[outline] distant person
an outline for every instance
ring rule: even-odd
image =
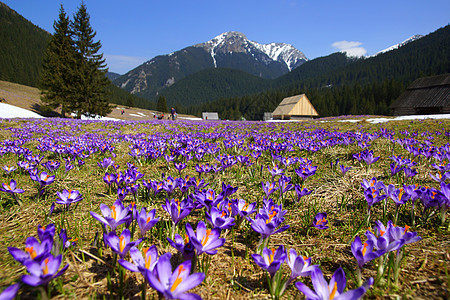
[[[171,111],[172,120],[175,120],[176,115],[176,111],[172,106]]]
[[[121,112],[121,115],[124,115],[124,110],[122,108]]]

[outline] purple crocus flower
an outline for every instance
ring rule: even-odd
[[[250,215],[254,213],[256,211],[255,206],[256,208],[256,202],[251,203],[247,203],[244,199],[234,199],[232,203],[232,211],[233,211],[232,215],[240,215],[241,217],[245,217]]]
[[[336,300],[353,300],[360,299],[366,292],[369,287],[373,282],[372,277],[362,286],[354,290],[350,290],[344,293],[346,282],[345,273],[342,268],[338,268],[333,275],[329,283],[325,280],[322,272],[320,268],[316,268],[311,271],[311,278],[314,289],[314,291],[301,282],[297,282],[295,285],[299,291],[305,295],[307,299],[314,300],[327,300],[331,299]]]
[[[274,165],[273,169],[270,169],[269,165],[268,167],[267,167],[272,176],[272,181],[273,181],[275,176],[279,175],[283,175],[284,174],[284,170],[279,168],[278,165]]]
[[[51,248],[52,250],[53,240],[50,236],[46,236],[40,243],[35,237],[28,237],[25,242],[25,251],[17,248],[12,247],[8,247],[8,250],[14,259],[20,263],[23,264],[28,261],[33,260],[40,262],[46,257],[50,254]]]
[[[114,162],[111,157],[107,157],[109,158],[105,158],[101,161],[97,163],[98,166],[104,169],[108,169],[110,166],[114,164]]]
[[[324,229],[329,229],[327,217],[327,213],[318,213],[314,218],[312,227],[313,225],[315,228],[323,230]]]
[[[67,211],[72,203],[80,202],[79,201],[83,200],[83,197],[79,191],[70,189],[68,190],[63,190],[63,192],[56,192],[58,198],[55,203],[66,205]]]
[[[297,184],[294,186],[297,197],[297,201],[301,201],[299,200],[304,196],[311,194],[312,191],[310,191],[306,188],[303,188],[302,190],[302,186]]]
[[[209,213],[206,211],[205,213],[206,221],[211,224],[214,228],[218,228],[222,230],[231,228],[231,227],[235,225],[234,220],[234,218],[229,216],[229,213],[225,210],[219,210],[216,206],[212,206]]]
[[[143,248],[144,256],[138,248],[134,246],[129,250],[133,263],[131,263],[128,261],[121,259],[118,260],[119,264],[125,268],[133,272],[140,272],[144,276],[148,271],[153,272],[158,260],[158,252],[156,246],[152,245],[154,246]]]
[[[103,216],[101,216],[94,212],[90,211],[90,214],[97,220],[106,225],[110,226],[111,230],[114,231],[120,225],[128,221],[131,217],[129,213],[130,208],[123,205],[122,201],[116,200],[112,206],[110,207],[104,204],[100,204],[100,209]]]
[[[275,249],[263,248],[262,255],[256,254],[252,254],[252,258],[253,258],[256,264],[269,273],[272,278],[286,259],[286,252],[284,246],[280,245],[276,251]]]
[[[378,190],[374,188],[370,188],[366,190],[364,190],[364,195],[366,200],[368,204],[368,212],[374,204],[383,200],[388,196],[386,195],[380,195],[380,190]]]
[[[184,260],[190,260],[194,257],[195,251],[195,249],[189,239],[189,237],[186,233],[184,240],[179,234],[175,234],[174,237],[174,241],[169,238],[167,238],[167,239],[170,245],[179,251],[182,255]]]
[[[366,152],[367,153],[363,156],[363,160],[368,164],[366,165],[370,165],[374,163],[380,159],[380,156],[376,157],[374,157],[373,152],[371,149],[370,151]]]
[[[269,197],[274,191],[278,190],[278,187],[276,187],[276,183],[274,182],[267,182],[265,183],[261,182],[264,193],[265,191],[266,197]]]
[[[216,254],[218,250],[215,249],[222,246],[225,242],[225,238],[219,238],[221,230],[217,228],[210,229],[206,229],[206,224],[202,221],[198,222],[196,232],[194,232],[190,224],[186,222],[186,232],[189,237],[189,239],[192,244],[197,251],[197,255],[200,255],[205,252],[210,255]]]
[[[304,257],[300,255],[297,255],[296,251],[295,250],[291,248],[288,253],[288,257],[287,262],[291,270],[291,272],[290,281],[291,281],[300,276],[310,276],[312,270],[313,270],[319,266],[317,265],[311,265],[311,258]]]
[[[156,209],[151,210],[147,214],[146,207],[142,207],[138,217],[137,218],[137,222],[141,232],[142,237],[144,237],[145,233],[149,230],[158,222],[160,218],[155,218]]]
[[[390,164],[391,177],[395,175],[404,169],[404,167],[401,167],[399,166],[394,162]]]
[[[176,224],[181,220],[188,216],[194,208],[194,206],[190,200],[189,202],[189,198],[187,198],[179,202],[179,199],[171,199],[170,201],[166,198],[166,203],[162,205],[162,208],[169,214],[171,218],[173,223]]]
[[[313,166],[306,164],[304,164],[300,166],[300,168],[294,170],[299,177],[304,181],[309,177],[315,174],[317,169],[317,166]]]
[[[274,217],[276,215],[276,211],[275,214],[271,214],[268,218],[260,214],[257,214],[255,219],[247,218],[251,223],[251,228],[255,231],[261,234],[261,239],[265,239],[271,235],[282,232],[288,229],[290,225],[281,226],[278,230],[277,228],[284,220],[284,218],[280,218]]]
[[[47,286],[49,282],[55,278],[60,276],[65,272],[69,265],[67,264],[58,272],[62,262],[62,254],[55,257],[49,253],[43,260],[39,262],[34,260],[28,261],[24,264],[30,274],[31,275],[23,275],[21,279],[25,284],[32,286],[41,286],[39,285]]]
[[[294,187],[292,186],[294,185],[290,184],[291,178],[286,176],[281,176],[278,181],[280,190],[280,194],[282,194],[292,189]]]
[[[104,178],[103,176],[103,181],[110,186],[116,181],[117,177],[116,175],[111,173],[111,174],[107,172],[106,171]]]
[[[117,192],[117,198],[122,201],[123,200],[125,199],[131,189],[129,188],[131,187],[126,186],[124,187],[118,187]]]
[[[347,172],[353,167],[345,167],[344,165],[340,165],[340,169],[342,173],[343,177],[346,173]]]
[[[9,183],[2,183],[2,188],[1,186],[0,191],[6,192],[15,195],[13,194],[22,193],[25,191],[22,189],[17,188],[17,184],[15,180],[13,179],[11,179]]]
[[[40,183],[41,189],[46,186],[54,182],[55,178],[55,175],[50,175],[46,172],[44,171],[40,173],[38,178]]]
[[[112,250],[116,253],[123,259],[126,255],[131,247],[138,245],[142,240],[143,239],[139,239],[136,241],[130,242],[131,236],[130,232],[126,227],[118,237],[115,232],[111,232],[106,235],[105,238],[106,243],[110,246]]]
[[[170,176],[168,176],[163,182],[162,188],[167,192],[169,198],[177,186],[177,181],[173,178]]]
[[[174,162],[174,167],[178,170],[179,174],[180,174],[182,170],[186,168],[187,165],[185,163],[181,162]]]
[[[363,245],[359,236],[356,236],[355,240],[352,242],[351,246],[351,250],[356,260],[357,260],[358,266],[361,270],[365,263],[374,259],[386,253],[382,250],[381,250],[374,252],[373,250],[374,246],[374,242],[371,240],[367,240]]]
[[[155,274],[152,272],[146,272],[146,278],[151,286],[159,292],[165,299],[201,299],[201,297],[195,294],[185,292],[193,288],[201,283],[205,277],[205,273],[196,273],[189,275],[191,270],[191,261],[187,260],[181,264],[172,272],[172,268],[170,260],[171,256],[170,252],[160,256],[155,269],[156,270]]]
[[[42,167],[43,165],[49,172],[53,172],[57,170],[60,166],[60,161],[50,160],[45,163],[42,163]]]
[[[5,174],[9,174],[17,169],[17,168],[4,165],[2,169],[7,173]]]

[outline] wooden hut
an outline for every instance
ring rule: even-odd
[[[438,76],[424,77],[416,79],[399,98],[396,99],[390,106],[394,115],[404,115],[427,114],[439,114],[450,113],[450,73],[439,75]]]
[[[308,99],[305,94],[301,94],[285,98],[282,101],[279,105],[273,112],[273,120],[293,120],[306,119],[316,117],[320,116],[319,115]]]

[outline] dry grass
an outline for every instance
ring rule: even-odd
[[[21,198],[25,205],[20,207],[12,202],[9,195],[0,192],[0,228],[4,229],[0,237],[0,285],[2,289],[19,279],[26,270],[12,259],[7,250],[9,246],[23,248],[26,237],[36,235],[36,225],[54,222],[58,229],[65,227],[71,236],[79,238],[78,245],[64,254],[65,262],[71,265],[61,279],[62,288],[55,284],[53,298],[117,298],[118,285],[117,276],[112,275],[112,288],[108,287],[107,275],[111,272],[112,257],[111,250],[93,245],[95,235],[101,229],[97,221],[90,216],[89,211],[99,212],[100,203],[113,204],[115,197],[110,195],[102,179],[103,173],[96,163],[103,158],[111,155],[96,153],[86,160],[86,165],[65,175],[62,166],[55,182],[48,187],[47,198],[36,201],[36,187],[25,173],[19,174],[17,170],[13,176],[25,191]],[[340,266],[347,270],[348,287],[355,287],[350,275],[356,264],[349,247],[354,235],[364,236],[365,226],[358,228],[365,217],[365,202],[360,185],[363,179],[380,178],[387,184],[392,180],[385,176],[389,167],[390,143],[383,139],[376,139],[370,148],[383,157],[368,170],[349,158],[361,149],[355,145],[325,148],[315,153],[296,150],[288,155],[310,158],[318,168],[317,174],[306,181],[305,186],[315,192],[309,196],[304,197],[300,203],[292,202],[293,192],[289,192],[285,199],[287,212],[285,222],[291,226],[289,230],[271,237],[269,247],[276,247],[282,244],[312,258],[313,264],[319,264],[327,278]],[[448,220],[445,226],[440,226],[436,215],[426,225],[413,228],[422,237],[422,241],[406,246],[406,257],[402,266],[400,286],[388,285],[372,289],[365,297],[369,299],[443,299],[448,298],[449,240]],[[228,232],[225,245],[214,256],[206,280],[192,291],[207,299],[270,299],[262,271],[251,259],[260,237],[250,229],[248,223],[235,232],[235,241],[232,243],[232,233]],[[272,159],[270,153],[265,153],[256,166],[241,168],[236,165],[222,173],[205,175],[205,179],[215,191],[220,192],[222,182],[240,187],[232,198],[242,198],[250,202],[261,201],[263,194],[260,183],[270,179],[266,166],[271,164]],[[55,192],[67,188],[80,190],[85,199],[66,214],[58,206],[51,218],[46,222],[49,206],[56,199]],[[378,130],[380,125],[373,125],[365,123],[344,125],[332,122],[324,124],[310,122],[306,123],[274,125],[276,130],[305,130],[307,126],[320,126],[328,130]],[[382,126],[397,131],[405,129],[432,132],[450,127],[450,121],[426,121],[422,122],[392,122]],[[179,175],[171,164],[169,169],[164,159],[153,162],[136,163],[140,172],[145,174],[144,179],[160,180],[162,173],[175,177]],[[118,125],[122,134],[130,134],[163,132],[167,135],[176,123],[166,122],[164,128],[157,122],[126,125]],[[124,298],[139,299],[142,276],[126,272]],[[159,226],[164,234],[168,232],[161,223],[170,219],[160,206],[166,197],[161,194],[148,200],[141,197],[137,205],[155,208],[162,219]],[[153,230],[144,244],[157,246],[159,253],[172,252],[177,261],[176,251],[170,247],[164,239],[159,239],[157,230]],[[128,154],[128,142],[120,141],[114,145],[117,156],[113,159],[125,170],[127,162],[134,161]],[[322,232],[308,226],[316,212],[328,212],[330,228]],[[432,186],[437,186],[427,175],[432,169],[428,161],[421,160],[418,167],[419,173],[415,181]],[[353,167],[344,177],[330,170],[329,163],[339,157],[346,166]],[[8,127],[21,127],[23,123],[4,121],[0,125],[0,136],[2,140],[13,139]],[[220,131],[229,126],[203,127],[199,125],[179,129],[191,133]],[[0,166],[17,164],[17,158],[10,153],[0,158]],[[362,277],[376,276],[376,263],[368,263]],[[191,161],[181,175],[197,176],[194,167],[197,162]],[[101,123],[79,124],[88,132],[105,127]],[[286,292],[284,299],[301,297],[293,285]],[[441,135],[432,140],[440,146],[449,142],[448,137]],[[202,216],[198,211],[185,221],[195,224]],[[381,208],[374,206],[372,221],[382,217]],[[401,214],[399,225],[403,226],[409,222],[409,216],[406,212]],[[36,295],[31,289],[23,289],[22,297],[32,297]],[[157,297],[155,290],[147,289],[147,298]],[[294,181],[298,180],[291,166],[287,171]],[[218,163],[207,155],[201,163]],[[261,131],[267,129],[256,123],[247,123]],[[24,144],[35,152],[36,141]],[[397,146],[395,154],[407,154]],[[55,157],[46,152],[44,161]],[[304,282],[311,287],[310,279],[300,278]],[[389,217],[393,214],[394,207],[390,206]],[[243,123],[235,123],[238,131]],[[241,132],[250,132],[250,128],[244,128]],[[2,183],[9,179],[3,174]],[[260,175],[260,164],[265,167]],[[230,153],[237,154],[233,148]],[[111,289],[116,292],[110,296]]]

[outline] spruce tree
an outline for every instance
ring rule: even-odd
[[[157,111],[164,113],[168,112],[168,109],[166,99],[164,96],[159,96],[157,103]]]
[[[90,18],[86,6],[83,1],[76,14],[72,23],[73,38],[76,52],[77,52],[77,60],[75,84],[76,88],[76,104],[77,118],[81,118],[81,114],[92,117],[96,115],[105,116],[113,110],[109,103],[109,93],[108,89],[109,81],[106,76],[107,69],[102,53],[98,53],[101,47],[100,41],[94,41],[96,33],[92,28],[90,24]]]
[[[61,106],[61,116],[65,118],[65,113],[71,111],[73,107],[73,88],[72,84],[73,80],[75,64],[75,51],[73,47],[73,42],[71,36],[70,23],[69,19],[64,10],[61,4],[59,15],[59,19],[55,21],[53,27],[55,32],[50,39],[43,59],[43,63],[39,86],[41,93],[41,99],[49,108],[54,109]]]

